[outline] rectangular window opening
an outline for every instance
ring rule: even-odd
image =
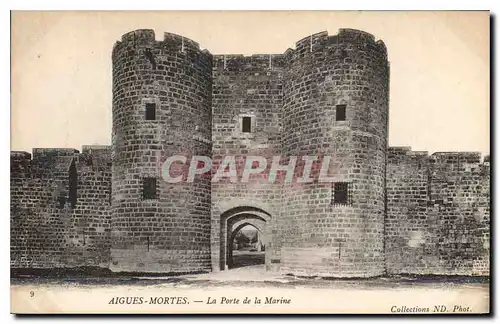
[[[336,108],[336,121],[345,121],[346,119],[346,105],[337,105]]]
[[[146,103],[146,120],[155,120],[156,118],[156,103]]]
[[[346,182],[340,182],[336,183],[332,183],[332,190],[333,191],[331,204],[334,205],[349,205],[351,204],[351,200],[350,183]]]
[[[243,117],[242,120],[242,132],[246,133],[250,133],[251,131],[251,117]]]
[[[59,194],[58,201],[59,205],[58,208],[60,209],[64,209],[66,201],[66,197],[64,193],[62,192],[60,193]]]
[[[157,197],[157,183],[156,178],[144,178],[143,181],[143,199],[156,199]]]

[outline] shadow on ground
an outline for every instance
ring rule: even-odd
[[[232,264],[232,269],[250,266],[259,265],[263,265],[265,262],[265,252],[258,252],[242,251],[238,251],[233,251]]]
[[[484,288],[489,285],[489,277],[451,276],[426,276],[404,275],[369,278],[339,278],[301,277],[276,273],[265,271],[264,265],[255,265],[251,266],[242,266],[226,271],[206,273],[174,274],[115,273],[104,271],[90,271],[90,269],[75,269],[36,271],[25,269],[11,272],[11,285],[74,286],[155,286],[184,287],[221,287],[225,286],[242,287],[277,287],[288,288],[307,287],[323,289],[337,288],[342,289],[392,289],[413,287],[446,288],[462,287],[471,288],[477,287]]]

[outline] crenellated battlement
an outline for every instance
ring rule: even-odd
[[[481,153],[477,152],[436,152],[430,155],[429,155],[427,151],[412,151],[410,147],[405,147],[401,146],[399,147],[388,147],[388,151],[387,149],[389,163],[396,160],[400,157],[423,157],[429,161],[429,162],[438,164],[443,163],[447,163],[451,164],[455,163],[459,163],[480,164],[489,162],[489,155],[485,156],[482,160]]]
[[[46,164],[50,169],[50,165],[63,158],[67,157],[71,158],[76,156],[80,153],[78,150],[69,148],[33,148],[33,162],[38,164],[44,167]]]
[[[481,153],[477,152],[434,152],[430,158],[436,162],[453,163],[463,162],[468,163],[481,163],[482,161],[481,157]]]
[[[286,65],[283,54],[256,54],[248,56],[237,54],[232,54],[228,55],[213,55],[213,68],[214,70],[241,71],[257,71],[270,70],[284,68]]]
[[[86,153],[99,152],[111,151],[112,147],[109,145],[83,145],[82,148],[82,153]]]
[[[54,156],[68,156],[73,155],[78,153],[80,152],[76,149],[70,148],[33,148],[33,156],[53,155]]]
[[[310,35],[296,42],[295,49],[289,49],[284,53],[290,58],[295,57],[297,58],[310,56],[308,53],[321,52],[337,55],[342,57],[345,54],[340,51],[345,50],[347,45],[349,45],[366,50],[375,52],[383,58],[387,58],[387,50],[383,41],[381,40],[376,41],[374,35],[360,30],[352,29],[339,29],[339,32],[335,35],[329,35],[327,31],[325,31]]]
[[[360,30],[350,29],[340,29],[336,35],[329,35],[327,31],[316,33],[303,38],[295,43],[295,49],[288,48],[283,54],[257,54],[248,56],[239,54],[213,55],[206,49],[200,51],[200,46],[197,42],[178,34],[165,32],[162,40],[156,40],[155,30],[149,29],[139,29],[127,33],[122,36],[121,41],[117,41],[113,48],[113,58],[125,55],[133,55],[149,49],[155,55],[164,55],[168,53],[188,53],[201,55],[207,59],[213,59],[213,70],[218,71],[222,70],[231,71],[245,71],[270,70],[284,68],[294,59],[315,56],[321,51],[327,56],[331,55],[335,57],[343,58],[345,54],[345,47],[349,45],[373,52],[386,60],[387,52],[385,45],[381,40],[375,41],[375,37],[371,34]]]
[[[150,29],[139,29],[137,30],[131,31],[123,35],[122,36],[121,41],[124,42],[151,42],[155,41],[155,34],[154,30]]]
[[[121,39],[121,43],[132,43],[138,45],[148,45],[152,43],[165,44],[173,44],[188,47],[194,50],[200,50],[200,47],[198,43],[190,39],[180,35],[173,33],[168,32],[164,32],[162,41],[157,41],[155,31],[151,29],[139,29],[137,30],[131,31],[123,35]],[[120,44],[120,41],[116,42]]]
[[[174,46],[181,47],[181,51],[184,46],[184,49],[189,48],[193,50],[199,51],[200,49],[199,43],[196,42],[190,39],[183,36],[179,35],[173,33],[165,32],[163,42],[166,44],[170,44]]]
[[[147,50],[145,49],[155,50],[157,54],[161,55],[168,52],[173,52],[202,55],[207,58],[211,58],[212,56],[208,50],[204,49],[200,49],[200,45],[196,42],[183,36],[168,32],[164,32],[163,36],[163,40],[156,40],[156,35],[154,30],[150,29],[139,29],[127,33],[122,36],[121,41],[116,42],[113,48],[113,57],[117,56],[121,49],[126,49],[128,54],[132,54],[134,50]]]
[[[69,161],[70,163],[74,159],[83,163],[88,157],[92,157],[104,163],[109,164],[111,161],[111,146],[107,145],[83,145],[81,152],[79,150],[71,148],[33,148],[33,154],[23,151],[10,151],[11,164],[22,163],[33,163],[38,166],[38,171],[53,171],[55,170],[48,170],[58,164],[63,164]]]
[[[397,147],[388,147],[388,152],[389,154],[398,155],[419,156],[428,156],[428,151],[414,151],[408,146],[401,146]]]
[[[421,167],[427,165],[429,161],[429,156],[427,151],[412,151],[410,147],[388,147],[387,154],[388,163],[391,164],[408,164],[408,163],[417,165]]]
[[[388,147],[388,149],[387,149],[389,154],[402,154],[406,155],[407,153],[411,151],[411,147],[409,146],[395,146],[393,147]]]
[[[31,154],[27,152],[23,151],[11,151],[10,153],[11,161],[12,159],[17,160],[31,160]]]

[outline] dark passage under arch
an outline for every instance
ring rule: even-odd
[[[243,223],[231,231],[231,235],[228,240],[229,244],[228,251],[228,265],[229,269],[244,267],[248,266],[263,265],[265,264],[265,249],[267,241],[264,235],[258,227],[249,223]]]
[[[269,258],[265,255],[269,253],[267,246],[270,235],[269,231],[271,218],[270,214],[258,208],[247,206],[241,206],[227,211],[221,215],[221,222],[220,269],[225,270],[250,265],[265,264]],[[254,228],[256,233],[249,234],[254,240],[254,242],[243,242],[246,240],[238,235],[246,226],[247,229]],[[241,241],[239,245],[234,243],[238,236]],[[252,237],[256,234],[256,240]]]

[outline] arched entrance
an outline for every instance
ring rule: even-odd
[[[254,218],[248,218],[237,221],[231,227],[228,223],[228,228],[232,229],[228,231],[227,260],[227,265],[229,269],[254,265],[265,264],[265,248],[268,240],[264,233],[266,226],[265,220]]]
[[[246,206],[244,207],[237,207],[225,212],[221,215],[220,246],[220,270],[227,270],[233,268],[233,242],[236,234],[244,227],[250,225],[254,227],[258,232],[261,243],[267,246],[271,236],[270,229],[271,215],[261,209],[253,207]],[[265,248],[265,264],[267,265],[270,259],[269,254],[270,249]]]

